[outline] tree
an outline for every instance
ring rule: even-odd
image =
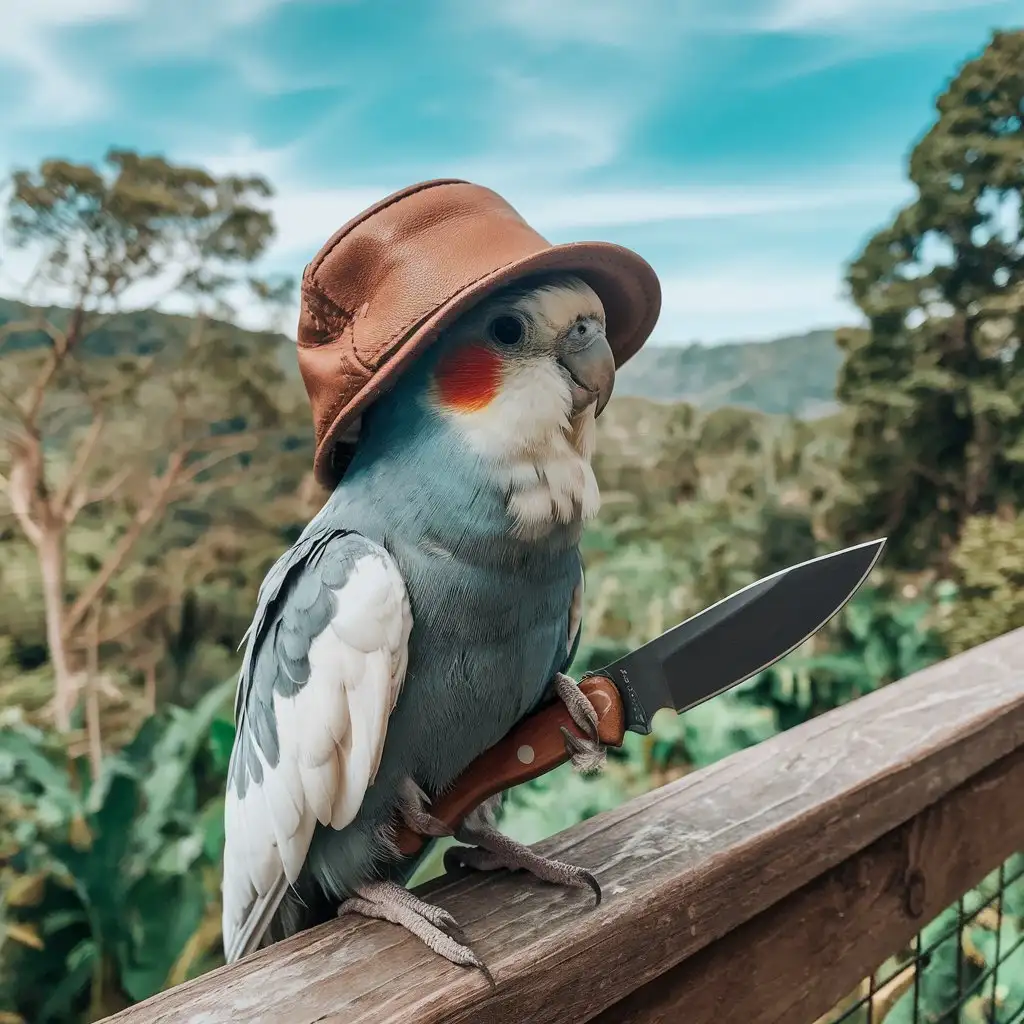
[[[877,233],[850,267],[847,280],[853,298],[868,320],[868,329],[840,332],[839,342],[845,353],[837,394],[852,412],[852,436],[843,468],[849,492],[837,506],[837,529],[849,539],[875,533],[889,535],[888,563],[904,568],[945,567],[966,520],[1024,501],[1024,269],[1024,31],[997,32],[981,56],[966,63],[937,102],[938,119],[911,152],[908,174],[918,196],[898,213],[889,227]]]
[[[276,350],[243,339],[235,327],[213,318],[230,310],[229,300],[247,292],[265,301],[284,297],[288,282],[258,282],[245,274],[274,236],[271,216],[262,206],[272,189],[262,178],[215,177],[200,169],[176,165],[165,158],[112,149],[101,168],[48,159],[37,170],[14,173],[7,221],[12,246],[38,259],[37,278],[67,297],[67,308],[22,309],[23,317],[4,326],[0,340],[7,347],[0,362],[0,411],[6,455],[2,484],[11,512],[32,547],[40,574],[49,660],[54,682],[53,718],[60,729],[67,730],[86,672],[89,652],[157,611],[167,594],[144,594],[129,610],[129,621],[102,623],[111,586],[130,573],[142,539],[182,501],[209,500],[243,471],[264,430],[281,422],[274,395],[282,376]],[[79,560],[89,567],[81,579],[69,580],[69,540],[76,524],[88,521],[103,539],[102,547]],[[170,296],[192,308],[191,316],[155,317],[143,311],[125,312],[141,294]]]

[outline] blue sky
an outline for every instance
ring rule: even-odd
[[[656,266],[666,299],[654,340],[665,343],[755,338],[856,320],[841,291],[842,265],[909,194],[903,175],[907,148],[931,122],[934,97],[964,58],[981,50],[992,28],[1024,25],[1024,0],[245,0],[0,0],[0,169],[29,164],[51,154],[93,160],[112,143],[199,162],[216,171],[257,171],[274,181],[279,235],[267,267],[297,274],[323,241],[351,215],[395,188],[435,175],[467,177],[501,191],[551,241],[602,238],[632,246]],[[16,254],[4,252],[0,290],[14,294],[28,269]]]

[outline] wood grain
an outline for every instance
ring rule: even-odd
[[[581,738],[586,734],[577,727],[562,701],[557,701],[522,721],[501,741],[472,762],[447,793],[430,807],[430,813],[454,830],[469,813],[491,796],[539,777],[568,760],[562,728]],[[598,736],[604,745],[617,747],[622,745],[625,729],[625,712],[620,694],[612,681],[596,674],[580,681],[580,689],[590,700],[598,716]],[[399,850],[408,857],[418,852],[426,840],[406,827],[398,831],[396,839]]]
[[[571,1024],[591,1018],[831,870],[1024,744],[1024,630],[1019,630],[853,702],[538,844],[538,849],[594,870],[606,895],[597,909],[588,895],[559,889],[518,874],[474,875],[424,886],[425,895],[454,914],[497,978],[493,993],[479,973],[448,965],[396,926],[351,917],[311,930],[110,1017],[116,1024],[216,1024],[248,1020],[262,1024],[359,1024],[487,1021],[491,1024]]]
[[[593,1024],[715,1024],[734,1020],[749,1024],[810,1024],[853,990],[864,975],[910,941],[922,927],[1015,852],[1024,851],[1024,815],[1021,810],[1024,787],[1024,748],[1020,748],[863,850],[596,1017]]]

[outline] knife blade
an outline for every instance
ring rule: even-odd
[[[770,575],[747,586],[698,613],[608,666],[586,674],[612,680],[625,704],[625,729],[642,734],[650,733],[653,714],[664,707],[682,713],[759,673],[800,646],[830,620],[859,589],[880,556],[886,539],[878,539],[814,558]]]
[[[800,646],[830,620],[860,588],[881,555],[885,537],[813,558],[760,579],[696,614],[609,665],[583,675],[579,685],[598,713],[598,737],[607,746],[621,746],[626,730],[648,735],[655,712],[666,708],[682,713],[758,674]],[[569,759],[561,730],[585,737],[559,700],[524,718],[500,741],[472,762],[449,790],[430,807],[430,814],[454,830],[468,814],[490,796],[538,777]],[[405,827],[398,829],[395,842],[403,856],[415,856],[429,839]]]

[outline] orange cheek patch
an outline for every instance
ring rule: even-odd
[[[501,382],[502,361],[498,355],[483,346],[473,345],[450,354],[440,361],[435,376],[440,399],[447,406],[462,412],[478,411],[486,407],[498,393]]]

